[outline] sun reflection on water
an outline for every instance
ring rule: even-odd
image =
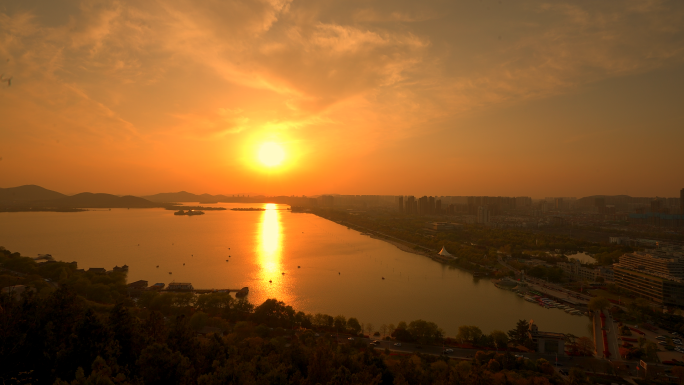
[[[261,223],[259,227],[260,239],[258,254],[260,267],[260,277],[265,283],[272,279],[273,283],[267,283],[269,297],[273,298],[279,294],[283,294],[277,289],[282,281],[281,274],[283,272],[281,259],[282,255],[282,233],[280,217],[280,212],[275,204],[266,204],[262,213]]]

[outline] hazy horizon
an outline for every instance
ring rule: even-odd
[[[241,195],[256,197],[255,196],[273,197],[278,196],[304,196],[308,194],[274,195],[257,192],[243,192],[215,193],[197,192],[186,189],[175,191],[161,191],[145,194],[118,193],[107,191],[91,191],[87,190],[81,191],[61,191],[48,188],[44,186],[38,186],[69,196],[82,193],[102,193],[123,196],[129,195],[141,197],[151,196],[159,194],[165,194],[188,193],[196,195],[210,194],[214,196],[223,195],[227,197]],[[444,196],[461,197],[474,196],[472,195],[455,195],[451,194],[439,195],[429,193],[419,194],[412,193],[400,194],[342,194],[334,192],[322,192],[324,193],[309,194],[307,196],[338,195],[368,195],[391,196],[413,196],[417,197],[424,196],[435,196],[439,197]],[[616,194],[612,195],[606,194],[591,194],[584,196],[555,196],[554,198],[558,197],[567,198],[575,198],[579,199],[590,196],[616,196],[625,194]],[[535,200],[539,200],[551,197],[547,196],[543,196],[517,195],[520,196],[529,197]],[[659,196],[659,198],[680,198],[679,194],[670,196]],[[5,188],[12,188],[21,187],[26,185],[16,186],[0,187],[0,189]],[[505,195],[490,194],[492,195],[478,195],[481,196],[487,196],[496,197]],[[631,196],[637,198],[645,198],[642,196]],[[648,198],[652,198],[656,196],[644,196]]]
[[[186,190],[212,194],[250,190],[269,195],[315,195],[320,194],[478,196],[587,196],[591,195],[676,196],[684,185],[684,108],[684,3],[669,1],[546,2],[542,1],[419,2],[326,2],[278,0],[193,3],[177,0],[161,3],[115,2],[96,5],[77,1],[52,2],[39,0],[5,4],[0,10],[0,74],[13,80],[1,82],[0,178],[4,187],[34,184],[69,193],[87,191],[139,195]]]

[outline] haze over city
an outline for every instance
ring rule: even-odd
[[[254,192],[271,195],[360,194],[577,196],[626,194],[634,196],[676,196],[683,176],[684,115],[681,106],[684,99],[684,5],[676,1],[574,2],[503,1],[435,2],[386,1],[382,2],[248,1],[196,3],[177,1],[158,3],[120,2],[26,1],[3,4],[0,13],[0,71],[14,79],[1,89],[0,170],[3,187],[35,184],[66,193],[87,191],[139,195],[185,190],[197,193],[225,194]],[[270,166],[259,160],[259,148],[273,142],[283,150],[282,162]]]

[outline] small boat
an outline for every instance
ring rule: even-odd
[[[159,265],[158,265],[155,267],[159,268]]]
[[[383,278],[382,276],[382,280],[385,280],[384,276]]]
[[[183,266],[185,266],[185,263],[183,263]]]
[[[229,259],[231,257],[229,254]]]
[[[172,272],[169,272],[169,274],[172,274]]]
[[[340,271],[339,273],[338,271],[338,275],[341,275]]]
[[[301,266],[298,266],[298,268],[301,268]]]
[[[282,275],[285,275],[285,272],[282,272]]]
[[[229,262],[228,258],[226,261],[227,262]]]
[[[269,283],[272,283],[272,280],[269,280]]]

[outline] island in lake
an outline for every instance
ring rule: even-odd
[[[230,210],[237,211],[264,211],[267,209],[261,208],[233,208]]]
[[[179,210],[174,213],[174,215],[187,215],[191,216],[196,215],[202,215],[206,214],[202,211],[196,210],[189,210],[185,211],[183,210]]]

